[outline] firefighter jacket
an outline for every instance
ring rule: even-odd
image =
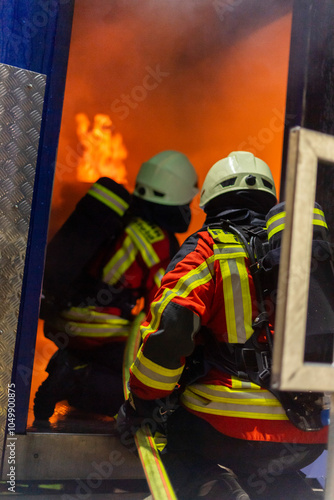
[[[98,272],[101,277],[101,285],[100,289],[85,297],[81,304],[65,309],[48,327],[49,331],[64,331],[68,338],[68,347],[80,349],[87,349],[100,346],[113,341],[125,341],[129,333],[133,319],[145,302],[146,306],[150,303],[161,283],[161,279],[171,259],[171,248],[175,247],[176,238],[156,225],[140,218],[135,218],[127,226],[109,255],[104,255],[103,261],[99,256],[93,267],[99,268]]]
[[[252,324],[258,313],[253,282],[246,253],[236,236],[221,229],[211,229],[205,225],[202,229],[188,238],[172,261],[151,306],[146,320],[141,327],[143,342],[137,357],[130,370],[130,391],[143,400],[161,399],[173,393],[185,371],[185,363],[197,345],[210,343],[218,359],[220,348],[235,344],[244,344],[253,332]],[[208,422],[220,432],[231,437],[248,440],[281,442],[322,443],[327,441],[327,428],[312,432],[304,432],[296,428],[288,419],[282,406],[272,393],[253,383],[230,374],[215,363],[207,365],[205,360],[197,362],[202,365],[202,375],[186,386],[179,401],[189,411]],[[235,210],[227,215],[230,221],[246,224],[250,222],[265,225],[263,218],[258,221],[250,211]]]

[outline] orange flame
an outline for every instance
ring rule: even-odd
[[[101,177],[108,177],[122,184],[127,184],[127,173],[123,160],[127,157],[128,153],[123,143],[122,134],[113,132],[112,121],[108,115],[100,114],[95,115],[91,129],[90,128],[91,122],[85,113],[80,113],[76,115],[77,129],[77,133],[83,153],[78,162],[77,177],[78,181],[83,182],[95,182]]]

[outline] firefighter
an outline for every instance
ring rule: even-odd
[[[162,455],[178,498],[183,499],[203,498],[212,499],[276,499],[295,500],[317,498],[298,471],[319,457],[327,441],[327,427],[311,432],[301,431],[291,423],[279,401],[272,393],[251,382],[243,375],[233,375],[224,362],[226,352],[232,352],[233,346],[245,343],[253,333],[253,323],[259,314],[253,280],[244,248],[233,233],[219,229],[211,229],[213,224],[223,218],[237,225],[265,226],[265,215],[277,202],[273,177],[267,164],[249,152],[232,152],[228,157],[218,161],[209,171],[202,187],[200,205],[207,215],[204,226],[185,241],[169,266],[141,329],[143,343],[130,370],[130,396],[118,412],[118,428],[124,444],[142,422],[149,423],[153,430],[163,430],[167,436],[167,445]],[[163,415],[169,415],[165,424]]]
[[[137,176],[132,202],[123,232],[110,249],[106,244],[89,263],[89,273],[85,270],[79,289],[70,306],[58,311],[45,314],[44,335],[53,340],[59,348],[47,366],[48,377],[38,389],[34,402],[35,420],[47,420],[52,416],[57,401],[67,400],[70,405],[79,409],[114,416],[123,401],[122,374],[122,360],[127,337],[134,319],[141,309],[147,309],[161,283],[161,279],[170,260],[180,247],[175,234],[187,231],[191,218],[190,203],[198,191],[196,173],[188,158],[178,151],[167,150],[156,155],[142,165]]]

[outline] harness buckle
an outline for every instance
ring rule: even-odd
[[[266,312],[261,312],[255,319],[252,325],[254,329],[262,328],[264,324],[268,323],[269,321],[268,316]]]
[[[271,374],[270,367],[270,363],[269,361],[270,355],[268,351],[261,351],[260,356],[261,362],[261,366],[262,370],[263,371],[259,372],[259,378],[263,383],[267,381]]]

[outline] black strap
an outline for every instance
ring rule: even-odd
[[[318,430],[322,428],[321,415],[322,406],[320,403],[323,393],[283,392],[272,388],[270,381],[271,377],[272,354],[273,348],[273,334],[270,328],[269,320],[264,301],[263,285],[261,279],[261,271],[260,260],[265,256],[268,249],[267,234],[263,228],[255,226],[236,226],[227,220],[221,220],[219,226],[215,225],[236,235],[243,245],[250,262],[250,271],[252,275],[256,293],[259,313],[252,324],[254,332],[245,344],[222,344],[213,356],[209,354],[208,363],[223,370],[236,376],[250,381],[271,392],[280,401],[290,421],[298,428],[304,431]],[[264,333],[267,342],[262,341]],[[216,359],[219,352],[220,358]]]

